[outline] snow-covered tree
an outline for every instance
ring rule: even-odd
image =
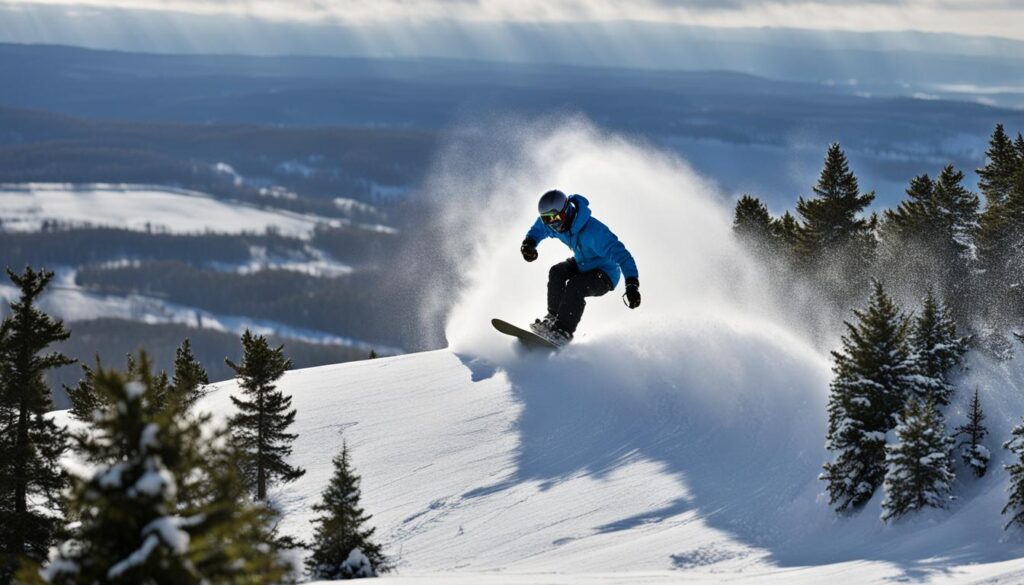
[[[885,450],[886,434],[896,423],[897,417],[910,390],[913,365],[907,341],[908,320],[888,295],[879,282],[875,282],[868,307],[864,310],[854,310],[857,324],[845,323],[849,333],[842,338],[842,350],[833,352],[835,378],[831,385],[828,409],[827,447],[833,455],[833,460],[824,464],[823,480],[827,481],[830,501],[840,513],[866,503],[883,481],[885,474]]]
[[[269,485],[276,479],[286,483],[294,481],[304,474],[306,470],[288,464],[285,459],[292,453],[291,443],[298,435],[288,433],[287,429],[293,424],[297,411],[291,408],[291,397],[283,394],[274,384],[292,364],[284,355],[282,346],[271,348],[265,336],[254,335],[247,329],[242,336],[243,356],[240,365],[226,359],[226,363],[235,371],[244,398],[230,397],[239,412],[228,420],[233,437],[244,456],[240,464],[246,479],[255,489],[255,498],[261,501],[266,500]]]
[[[903,412],[902,419],[895,431],[897,442],[886,447],[886,473],[884,483],[885,497],[882,503],[882,520],[886,522],[900,517],[912,511],[930,507],[943,508],[950,499],[951,485],[955,478],[952,468],[951,454],[953,439],[945,434],[945,422],[932,401],[922,402],[915,398],[910,398]]]
[[[954,388],[947,377],[953,368],[960,364],[968,348],[968,337],[957,337],[957,327],[944,304],[936,299],[930,290],[925,298],[920,312],[914,320],[910,336],[910,341],[915,369],[914,392],[920,400],[932,400],[939,405],[948,405]]]
[[[59,461],[66,448],[66,433],[45,414],[54,409],[50,388],[43,377],[48,370],[74,362],[58,352],[46,352],[51,345],[67,339],[70,335],[63,323],[37,309],[36,303],[53,276],[53,272],[37,271],[27,267],[21,275],[8,270],[7,274],[20,291],[20,299],[10,304],[10,314],[0,322],[0,582],[8,582],[23,558],[42,561],[54,540],[58,517],[40,510],[61,510],[60,493],[67,483]]]
[[[348,579],[362,577],[373,577],[388,570],[388,563],[379,545],[371,541],[375,528],[366,526],[370,518],[359,505],[361,495],[360,478],[351,467],[347,445],[343,443],[342,452],[333,459],[334,473],[323,495],[322,502],[312,508],[321,514],[312,521],[315,528],[312,552],[306,562],[307,569],[312,579]]]
[[[1010,474],[1009,500],[1002,510],[1002,514],[1011,514],[1011,518],[1003,529],[1008,529],[1015,524],[1024,526],[1024,419],[1012,429],[1012,438],[1003,444],[1003,448],[1011,452],[1014,458],[1012,463],[1003,466]]]
[[[985,475],[990,457],[990,452],[985,446],[981,444],[988,432],[983,422],[985,417],[981,407],[978,388],[976,388],[969,408],[967,424],[956,427],[956,435],[965,437],[959,444],[961,457],[965,465],[971,468],[979,478]]]
[[[273,546],[270,511],[261,505],[249,504],[224,432],[204,433],[203,427],[210,424],[210,417],[194,418],[176,400],[161,410],[151,405],[163,399],[156,376],[142,375],[133,379],[115,372],[97,370],[93,374],[94,389],[102,396],[101,406],[93,415],[91,428],[75,436],[80,451],[96,469],[89,478],[75,479],[69,509],[80,524],[71,539],[61,544],[41,572],[22,571],[19,581],[68,585],[84,583],[168,585],[209,583],[256,584],[281,582],[288,569]]]
[[[190,408],[205,394],[205,385],[209,384],[207,372],[195,357],[192,351],[190,340],[186,338],[177,349],[174,364],[174,375],[171,383],[174,394],[178,399],[183,400],[186,406]]]

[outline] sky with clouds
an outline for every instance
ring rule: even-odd
[[[1024,0],[630,0],[385,0],[0,0],[9,7],[29,9],[34,5],[64,6],[78,9],[101,8],[178,12],[197,15],[223,15],[242,16],[269,21],[356,24],[368,22],[417,21],[576,22],[583,21],[612,22],[625,20],[730,27],[783,27],[861,31],[913,30],[1024,39]]]

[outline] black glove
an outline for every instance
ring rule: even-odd
[[[521,246],[521,252],[524,259],[528,262],[532,262],[538,258],[538,253],[536,249],[536,242],[528,237],[523,242]]]
[[[639,290],[639,282],[637,278],[628,278],[626,281],[626,290],[624,295],[626,304],[630,309],[636,309],[641,303],[641,296]]]

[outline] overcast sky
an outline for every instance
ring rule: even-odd
[[[448,21],[548,22],[575,21],[618,21],[625,20],[733,27],[763,26],[860,31],[914,30],[1004,37],[1024,40],[1024,0],[612,0],[0,0],[0,5],[29,11],[33,5],[68,6],[78,8],[122,8],[134,10],[174,11],[199,15],[228,15],[252,17],[270,21],[285,21],[324,24],[332,22],[355,24],[371,21],[382,22],[443,20]]]

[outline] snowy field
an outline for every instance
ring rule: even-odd
[[[0,228],[9,231],[38,231],[47,219],[75,226],[111,227],[142,231],[156,231],[177,234],[219,233],[224,234],[261,233],[273,228],[287,237],[309,238],[318,223],[341,225],[342,220],[293,213],[281,210],[267,210],[236,202],[224,202],[200,193],[160,186],[94,184],[76,185],[38,183],[36,184],[0,185],[0,218],[4,218]]]

